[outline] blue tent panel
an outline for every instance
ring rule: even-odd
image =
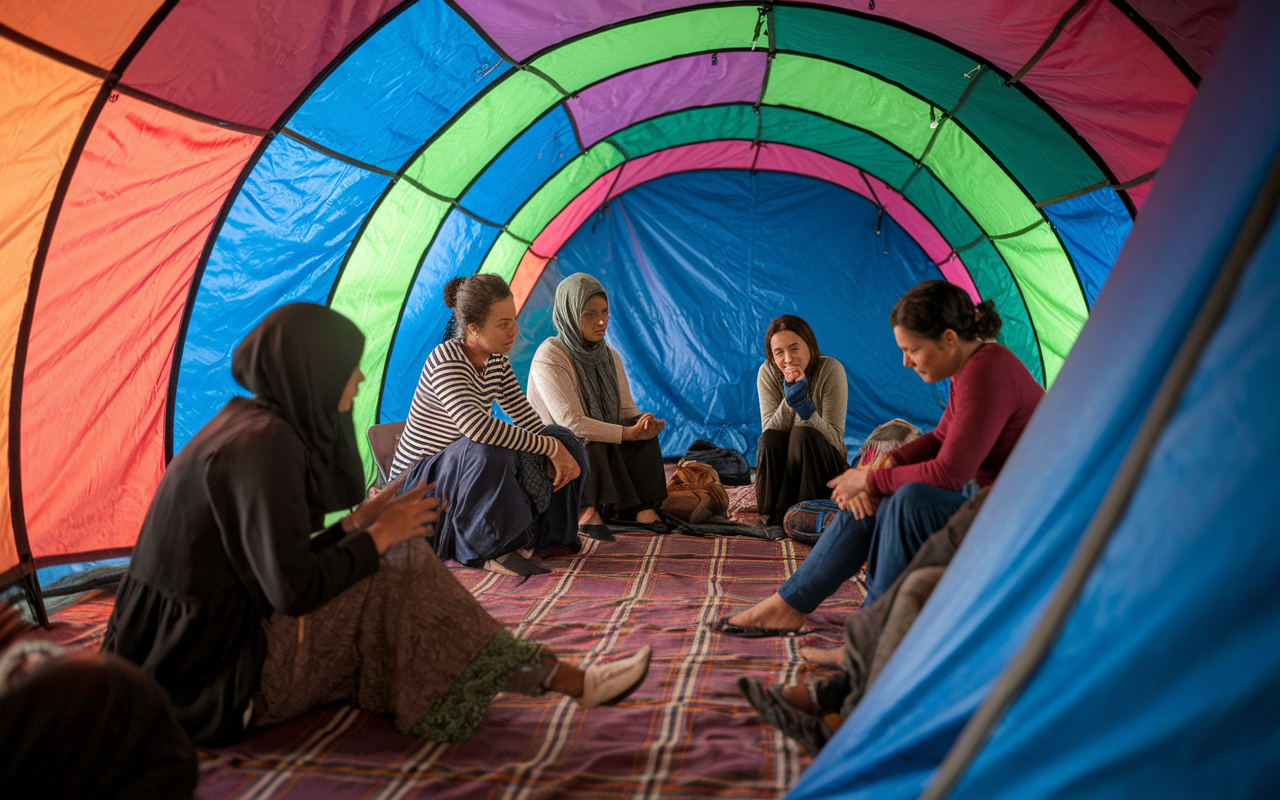
[[[1108,186],[1073,199],[1047,206],[1043,210],[1057,230],[1072,259],[1085,292],[1087,302],[1092,306],[1119,254],[1120,250],[1132,227],[1133,222],[1116,192]]]
[[[465,105],[510,68],[459,15],[442,0],[418,0],[393,19],[337,67],[313,93],[289,121],[288,127],[324,146],[348,156],[393,172],[401,168],[417,150]]]
[[[1148,470],[1143,487],[1049,660],[1014,707],[953,797],[1274,797],[1276,785],[1258,786],[1259,765],[1280,761],[1274,724],[1263,734],[1258,726],[1276,718],[1276,646],[1277,595],[1261,586],[1275,577],[1274,515],[1247,494],[1274,484],[1275,424],[1265,410],[1276,389],[1276,349],[1257,341],[1276,308],[1275,241],[1257,259],[1272,262],[1246,285]],[[1023,641],[1095,510],[1226,253],[1280,143],[1280,109],[1270,88],[1280,81],[1280,51],[1269,45],[1280,33],[1280,7],[1263,2],[1244,3],[1162,169],[1161,177],[1053,390],[1046,396],[942,582],[881,677],[789,796],[793,798],[909,798],[918,796],[959,731]],[[1202,775],[1222,780],[1212,788],[1189,776],[1207,764]]]
[[[273,308],[291,301],[325,302],[344,256],[369,210],[388,184],[388,178],[326,156],[283,135],[273,139],[232,207],[216,241],[199,286],[183,350],[178,381],[173,435],[175,453],[211,418],[231,395],[244,393],[231,378],[230,359],[235,346]]]
[[[548,298],[559,275],[581,271],[596,275],[610,292],[611,311],[609,343],[621,353],[638,406],[668,421],[660,440],[665,453],[676,455],[698,437],[753,455],[761,427],[755,377],[764,357],[763,334],[771,319],[786,312],[800,315],[814,327],[822,352],[843,362],[850,381],[846,442],[855,449],[873,427],[898,415],[929,429],[936,424],[947,399],[943,387],[923,385],[914,372],[904,368],[887,321],[890,307],[907,288],[922,280],[941,277],[932,262],[901,228],[887,218],[876,236],[876,207],[860,196],[819,180],[787,174],[708,171],[673,175],[636,187],[610,203],[603,215],[584,224],[559,251],[555,270],[544,274],[541,295]],[[526,310],[521,321],[529,338],[518,343],[523,351],[554,333],[548,317]],[[516,351],[512,360],[527,362],[530,353]]]
[[[1185,395],[1182,407],[1165,432],[1130,507],[1052,653],[1009,712],[953,796],[954,800],[1012,800],[1029,796],[1130,797],[1280,797],[1280,691],[1280,599],[1275,591],[1280,565],[1273,487],[1279,485],[1274,454],[1280,450],[1280,426],[1256,421],[1280,390],[1280,350],[1264,332],[1280,312],[1280,221],[1275,222]]]
[[[460,200],[461,205],[481,217],[500,224],[506,224],[525,200],[535,193],[545,182],[567,162],[580,154],[570,119],[563,106],[557,106],[510,144],[476,180]]]

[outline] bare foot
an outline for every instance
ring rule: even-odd
[[[636,521],[645,524],[657,522],[661,519],[655,509],[644,509],[636,514]]]
[[[799,654],[807,661],[816,664],[835,666],[840,666],[843,662],[843,648],[830,648],[804,647],[799,650]]]
[[[603,524],[603,520],[596,507],[587,507],[580,512],[579,525],[594,524]]]
[[[731,616],[728,621],[735,625],[790,630],[800,630],[804,624],[804,615],[787,604],[778,593],[774,594],[752,607]]]
[[[818,714],[818,709],[813,702],[807,687],[803,685],[791,685],[782,689],[782,695],[791,705],[800,710],[812,714]]]

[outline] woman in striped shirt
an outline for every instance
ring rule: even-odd
[[[492,273],[452,279],[444,288],[445,305],[453,310],[452,335],[430,353],[423,370],[391,470],[393,477],[408,470],[405,487],[434,481],[449,507],[440,517],[434,544],[440,558],[510,574],[528,575],[549,571],[527,558],[565,555],[578,551],[577,516],[587,455],[573,433],[559,426],[544,426],[518,384],[507,357],[518,331],[514,299],[505,281]],[[497,420],[491,412],[495,401],[514,423]]]

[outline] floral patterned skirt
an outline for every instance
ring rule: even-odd
[[[535,642],[517,638],[491,617],[439,560],[426,540],[415,539],[395,545],[383,557],[380,570],[305,617],[291,617],[277,613],[264,623],[269,645],[260,686],[251,706],[252,728],[284,721],[320,704],[344,702],[393,717],[398,730],[435,741],[465,741],[479,726],[492,699],[500,690],[540,694],[542,682],[555,666],[555,655]]]

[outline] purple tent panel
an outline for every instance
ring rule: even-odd
[[[759,99],[768,55],[762,51],[749,52],[735,51],[712,55],[702,54],[671,60],[621,74],[581,92],[579,96],[568,101],[568,107],[575,120],[584,147],[589,147],[610,135],[639,121],[686,108],[727,103],[754,102]]]

